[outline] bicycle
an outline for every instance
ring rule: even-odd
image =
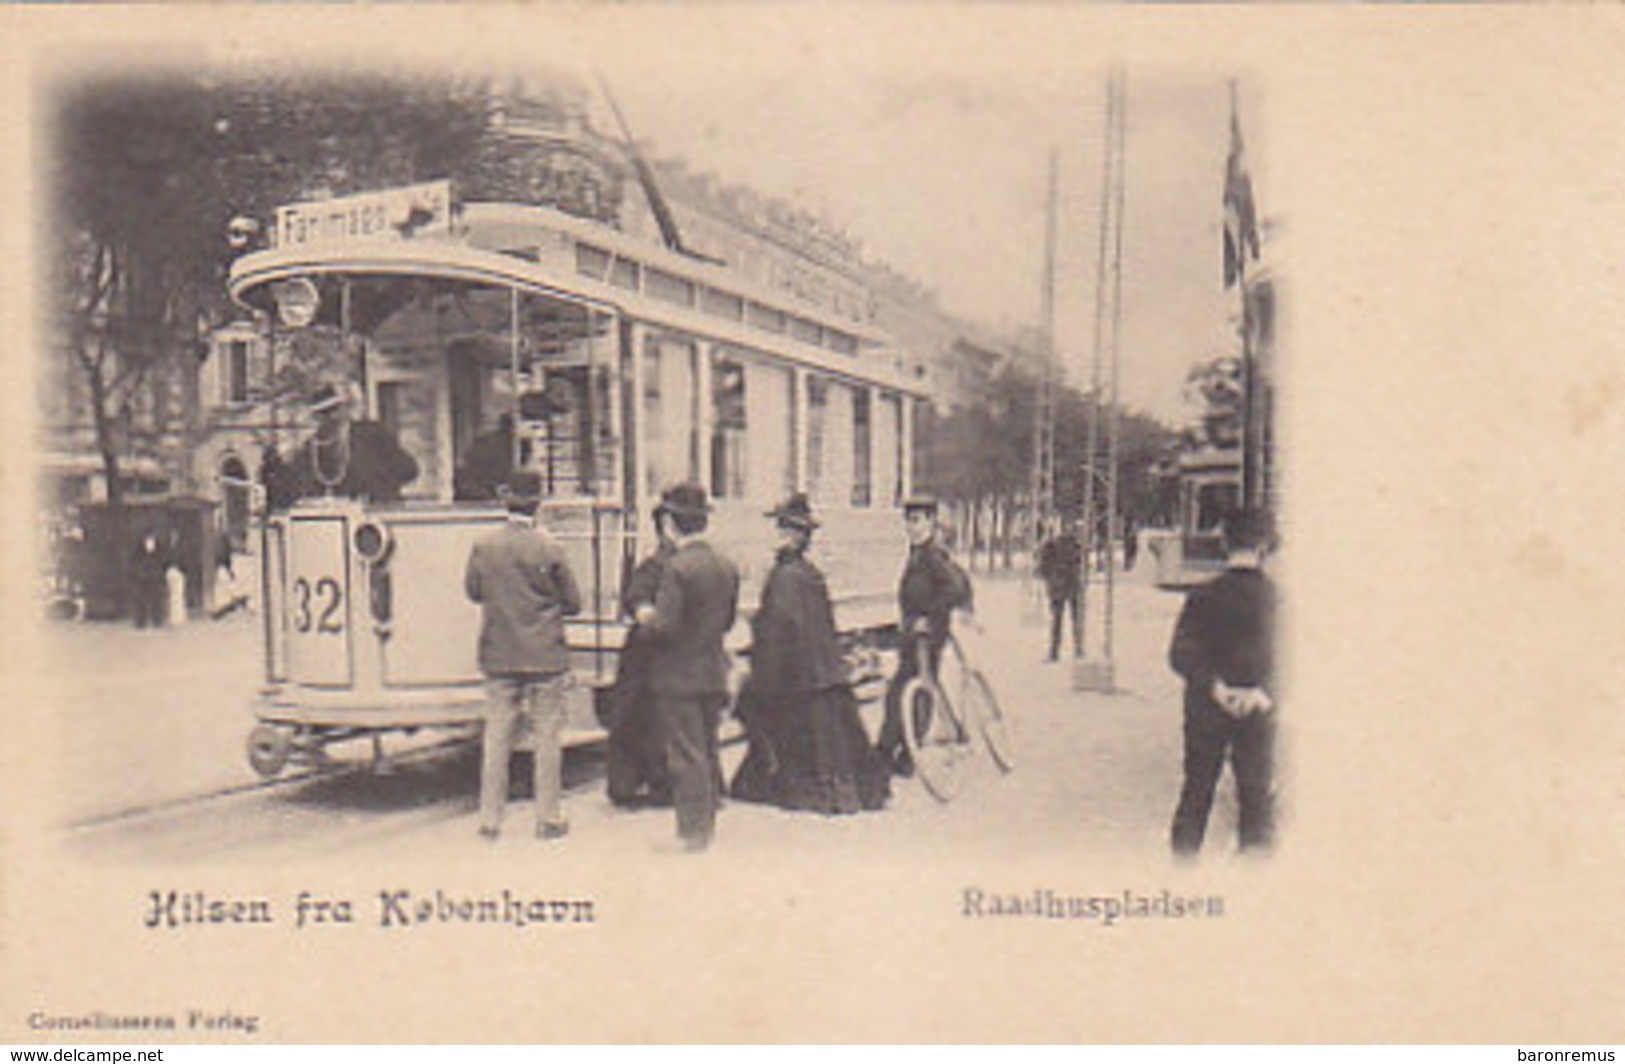
[[[962,768],[977,757],[979,747],[984,747],[1001,774],[1015,768],[1008,722],[989,681],[968,655],[961,641],[950,632],[938,670],[930,670],[925,640],[919,640],[920,672],[906,683],[900,695],[903,738],[916,773],[928,792],[940,802],[947,803],[959,792]]]

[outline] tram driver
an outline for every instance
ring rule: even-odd
[[[346,390],[329,383],[317,388],[308,407],[316,423],[314,434],[285,461],[267,462],[262,471],[270,507],[283,510],[301,499],[325,496],[353,498],[371,502],[398,502],[403,488],[420,474],[416,460],[402,448],[389,428],[378,421],[350,418],[350,400]]]

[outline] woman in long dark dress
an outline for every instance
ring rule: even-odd
[[[750,747],[730,787],[734,798],[770,803],[786,809],[842,814],[881,808],[889,797],[889,775],[864,732],[837,639],[827,585],[821,572],[804,557],[817,524],[805,495],[798,494],[767,515],[777,522],[781,543],[754,619],[751,674],[738,708],[748,733]]]

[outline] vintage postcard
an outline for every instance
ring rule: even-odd
[[[5,177],[5,742],[0,745],[0,1040],[13,1043],[772,1042],[1481,1042],[1586,1047],[1625,1039],[1625,935],[1615,914],[1625,858],[1620,456],[1625,455],[1625,367],[1619,348],[1625,20],[1607,10],[871,5],[11,9],[3,14]]]

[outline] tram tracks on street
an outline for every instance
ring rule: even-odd
[[[198,793],[137,803],[111,811],[77,817],[64,823],[64,831],[81,838],[102,832],[182,820],[216,807],[279,795],[291,796],[310,790],[372,778],[384,782],[416,770],[430,769],[437,761],[450,766],[454,755],[478,753],[479,735],[455,735],[388,755],[382,771],[374,759],[337,759],[273,777],[216,787]],[[602,787],[602,733],[587,732],[566,743],[566,758],[584,754],[588,761],[577,763],[574,773],[567,769],[566,792]],[[726,749],[744,742],[745,733],[737,720],[729,719],[720,729],[719,746]],[[420,801],[435,802],[443,787],[431,783],[425,788],[408,787]],[[314,798],[312,804],[319,805],[331,798]],[[404,806],[417,804],[398,795]]]
[[[67,831],[77,833],[121,826],[144,820],[192,812],[210,805],[258,796],[293,791],[312,784],[380,773],[374,761],[333,761],[277,776],[220,787],[195,794],[144,802],[110,812],[93,814],[68,821],[65,826]],[[390,755],[387,762],[391,769],[424,763],[470,747],[476,741],[466,736],[458,736]]]

